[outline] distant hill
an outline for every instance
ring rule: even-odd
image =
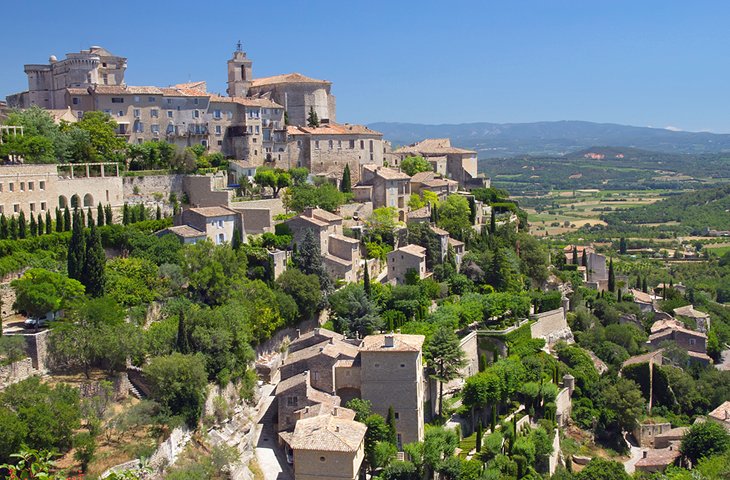
[[[367,126],[380,132],[395,145],[409,144],[425,138],[449,137],[455,146],[477,150],[481,158],[507,157],[523,155],[561,155],[597,145],[615,145],[666,153],[711,153],[730,152],[730,134],[716,134],[704,132],[688,132],[665,129],[579,121],[545,122],[501,124],[493,123],[479,123],[428,125],[424,124],[383,122],[373,123]]]

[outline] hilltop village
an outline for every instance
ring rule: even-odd
[[[553,243],[530,236],[527,215],[518,202],[477,171],[477,153],[438,137],[396,147],[368,126],[339,122],[332,82],[294,73],[255,78],[252,61],[239,43],[228,62],[226,95],[209,92],[205,81],[163,86],[130,86],[124,81],[128,60],[98,46],[24,67],[29,90],[8,96],[0,108],[0,326],[0,470],[18,473],[31,464],[56,478],[317,479],[658,479],[673,473],[705,475],[730,461],[730,382],[726,354],[730,323],[725,307],[695,287],[620,265],[630,260],[623,237],[615,250],[610,242]]]

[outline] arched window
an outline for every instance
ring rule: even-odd
[[[84,197],[83,201],[83,205],[86,207],[94,206],[93,196],[90,194],[86,194]]]
[[[80,206],[81,206],[79,196],[76,194],[74,194],[71,198],[71,208],[76,208]]]
[[[62,195],[61,195],[58,197],[59,209],[64,209],[68,207],[68,201],[66,197]]]

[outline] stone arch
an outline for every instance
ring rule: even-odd
[[[94,202],[93,197],[90,193],[86,193],[88,194],[84,195],[83,202],[83,206],[86,207],[90,207],[94,206]]]
[[[81,206],[81,202],[80,198],[78,194],[74,194],[71,198],[70,207],[72,208],[76,208]]]
[[[68,208],[68,199],[63,195],[59,195],[58,199],[59,209],[63,209]]]

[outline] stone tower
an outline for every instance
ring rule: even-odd
[[[237,45],[237,48],[232,57],[228,62],[228,81],[227,94],[231,97],[246,97],[252,78],[252,61],[247,58],[246,54],[242,49],[240,40]]]

